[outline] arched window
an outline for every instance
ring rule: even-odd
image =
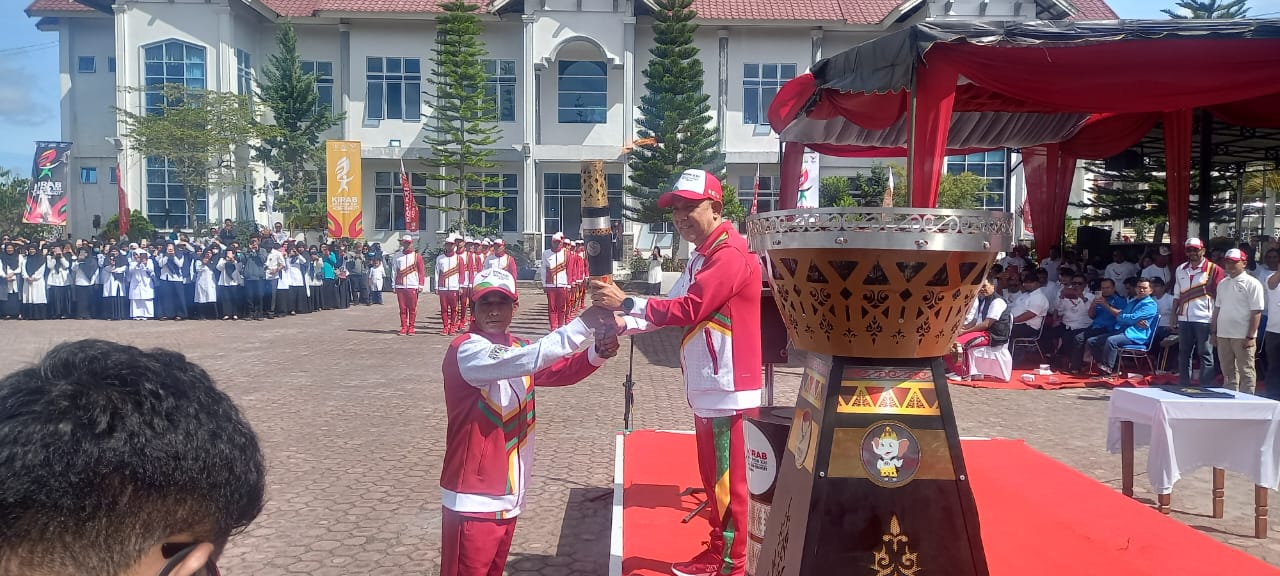
[[[166,84],[182,85],[194,89],[206,89],[206,48],[178,40],[171,39],[144,47],[144,83],[147,88],[145,96],[145,106],[148,113],[157,113],[164,104],[164,95],[160,92],[159,87]]]

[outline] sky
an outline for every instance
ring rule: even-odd
[[[27,17],[23,11],[29,0],[7,0],[0,9],[0,80],[0,153],[0,167],[15,169],[21,174],[29,170],[34,140],[56,140],[60,138],[57,33],[41,32],[35,28],[35,20]],[[1163,18],[1160,8],[1174,5],[1173,0],[1107,0],[1120,17],[1128,19]],[[1250,0],[1251,16],[1264,16],[1280,18],[1280,0]]]

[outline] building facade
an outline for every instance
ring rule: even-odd
[[[142,210],[160,228],[190,228],[184,191],[163,159],[143,157],[131,150],[113,109],[143,110],[150,103],[139,87],[167,83],[250,94],[274,48],[278,22],[293,22],[307,71],[315,74],[321,98],[346,118],[327,138],[361,141],[364,226],[368,240],[385,242],[404,228],[397,176],[402,161],[410,172],[424,173],[431,151],[423,141],[432,103],[421,94],[430,84],[438,0],[117,0],[36,0],[27,11],[41,29],[59,34],[62,139],[75,143],[73,173],[82,177],[71,193],[69,232],[79,237],[94,234],[93,221],[105,221],[117,211],[115,168],[119,165],[131,207]],[[483,12],[489,78],[485,91],[496,100],[501,129],[491,187],[504,194],[486,201],[506,212],[468,215],[472,223],[497,226],[508,240],[542,245],[557,230],[575,237],[580,221],[579,163],[584,160],[606,160],[609,187],[621,207],[622,187],[628,176],[624,149],[634,139],[637,108],[654,39],[650,0],[488,0]],[[741,201],[751,202],[756,174],[760,175],[759,207],[771,209],[777,197],[779,143],[765,116],[776,89],[818,60],[894,29],[927,19],[1115,19],[1115,14],[1100,0],[857,0],[742,3],[734,0],[695,0],[700,27],[695,38],[705,69],[705,85],[727,163],[727,183],[736,186]],[[253,186],[212,191],[195,207],[198,221],[253,217],[264,225],[281,218],[260,209],[273,175],[242,157],[255,176]],[[987,208],[1017,209],[1015,165],[1005,151],[951,160],[947,169],[972,171],[990,179]],[[644,248],[671,240],[664,225],[645,226],[625,223],[624,244]],[[821,175],[852,175],[871,166],[870,160],[822,158]],[[422,210],[420,228],[429,238],[446,226],[437,211]],[[415,188],[426,184],[422,174],[414,176]]]

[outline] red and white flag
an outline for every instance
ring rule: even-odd
[[[753,195],[750,214],[755,216],[758,212],[758,199],[760,188],[760,166],[758,163],[754,180],[753,189]]]
[[[118,165],[115,169],[118,192],[118,234],[123,235],[128,233],[130,226],[130,211],[128,203],[128,196],[123,185],[123,179],[121,169]]]
[[[411,186],[409,175],[404,167],[403,161],[401,161],[401,184],[404,206],[405,229],[409,232],[418,232],[419,217],[418,208]]]

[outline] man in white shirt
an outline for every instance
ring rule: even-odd
[[[1252,394],[1255,390],[1256,378],[1254,365],[1256,354],[1256,339],[1265,303],[1264,288],[1258,280],[1245,272],[1247,257],[1240,249],[1231,249],[1224,255],[1224,265],[1227,275],[1218,286],[1210,333],[1210,343],[1218,349],[1224,378],[1224,387]]]
[[[1124,283],[1125,280],[1138,275],[1138,269],[1137,265],[1131,262],[1127,261],[1122,251],[1116,249],[1113,253],[1113,262],[1107,266],[1104,272],[1104,277],[1112,280],[1115,284],[1118,293],[1127,299],[1130,295]]]
[[[419,296],[425,283],[425,266],[420,255],[413,248],[413,237],[409,234],[404,234],[401,238],[402,250],[394,255],[394,287],[400,308],[401,328],[398,335],[411,335],[415,334],[416,314]]]
[[[1050,249],[1049,257],[1041,261],[1039,267],[1043,269],[1047,272],[1049,281],[1056,283],[1064,283],[1070,279],[1060,279],[1060,269],[1064,264],[1062,256],[1062,251],[1059,246],[1055,246]]]
[[[1040,290],[1039,281],[1035,273],[1027,273],[1022,280],[1023,291],[1010,303],[1010,310],[1014,324],[1011,333],[1011,339],[1028,338],[1039,338],[1044,320],[1050,309],[1049,302]]]
[[[1045,268],[1041,267],[1036,270],[1037,277],[1041,286],[1040,291],[1045,295],[1046,299],[1051,305],[1058,300],[1062,287],[1058,282],[1049,279],[1049,273]]]
[[[1267,361],[1265,375],[1263,379],[1264,383],[1268,383],[1263,390],[1263,396],[1280,401],[1280,378],[1280,272],[1272,273],[1264,282],[1266,295],[1267,317],[1271,311],[1276,310],[1277,322],[1266,324],[1263,340],[1263,344]]]
[[[1082,367],[1073,363],[1072,359],[1077,357],[1075,350],[1077,346],[1083,346],[1085,338],[1077,338],[1087,332],[1094,321],[1089,312],[1093,305],[1093,294],[1088,291],[1085,275],[1073,273],[1071,277],[1064,277],[1065,282],[1053,306],[1053,311],[1060,319],[1049,340],[1052,349],[1054,340],[1058,342],[1054,356],[1060,359],[1060,363],[1066,362],[1065,371],[1080,371]]]
[[[1189,260],[1176,268],[1173,292],[1174,300],[1174,309],[1177,314],[1180,355],[1179,386],[1186,387],[1191,386],[1190,377],[1193,355],[1197,355],[1200,361],[1199,386],[1212,387],[1215,379],[1213,350],[1208,346],[1211,324],[1218,285],[1224,277],[1223,269],[1205,258],[1204,243],[1198,238],[1189,238],[1185,243],[1185,254]]]
[[[1000,260],[999,263],[1006,272],[1011,268],[1015,268],[1019,274],[1026,272],[1029,264],[1027,259],[1028,249],[1024,246],[1020,244],[1013,247],[1011,253]]]
[[[1170,282],[1172,275],[1169,265],[1169,257],[1171,253],[1168,247],[1160,246],[1153,264],[1148,266],[1142,270],[1141,276],[1149,279],[1160,278],[1166,285]]]

